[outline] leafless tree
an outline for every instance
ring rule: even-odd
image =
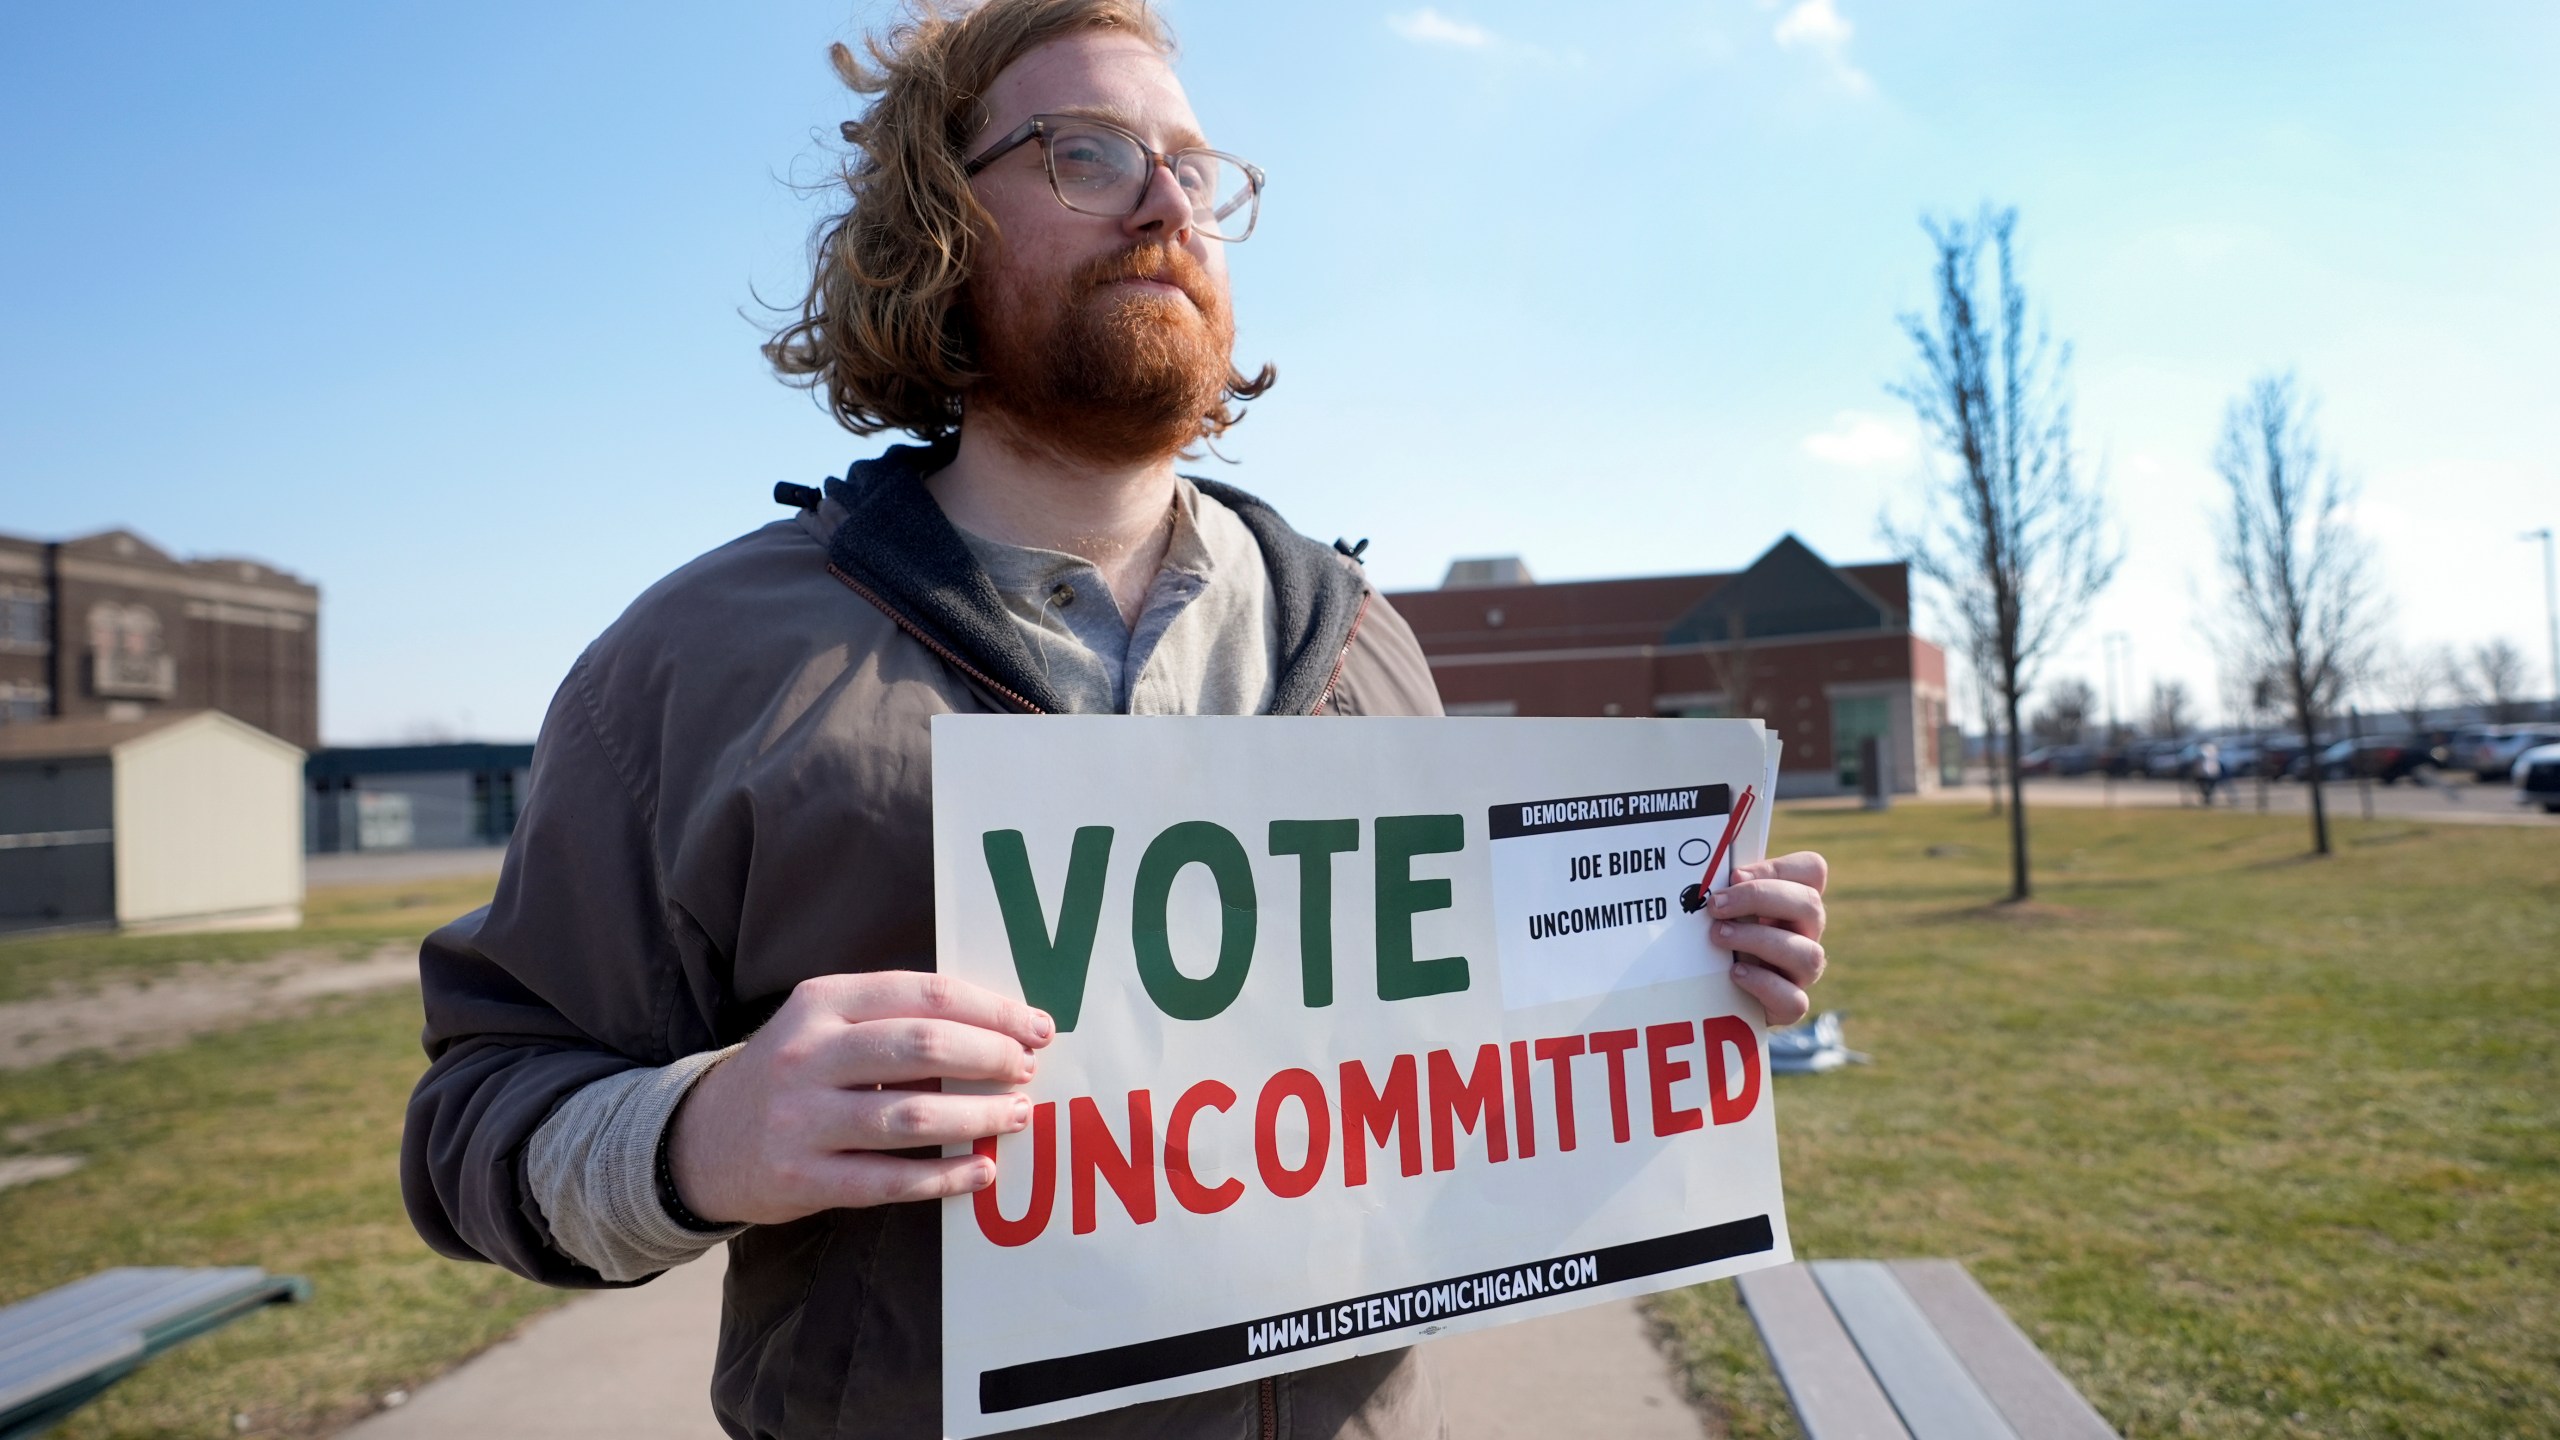
[[[2471,651],[2459,680],[2468,700],[2483,707],[2493,723],[2513,723],[2524,719],[2527,695],[2527,663],[2520,648],[2502,636],[2477,645]]]
[[[2313,408],[2290,375],[2269,375],[2258,380],[2229,406],[2214,463],[2228,490],[2229,508],[2220,525],[2222,557],[2230,582],[2235,639],[2275,676],[2281,701],[2305,748],[2314,852],[2325,856],[2332,851],[2317,753],[2319,723],[2371,651],[2375,603],[2368,570],[2368,547],[2347,521],[2354,488],[2321,446],[2313,425]]]
[[[2390,648],[2375,661],[2371,678],[2375,693],[2414,733],[2426,730],[2429,715],[2455,678],[2452,658],[2444,649],[2403,645]]]
[[[2172,679],[2155,682],[2152,687],[2149,709],[2149,729],[2154,738],[2166,740],[2176,739],[2185,735],[2190,725],[2190,695],[2187,687],[2182,681]]]
[[[1934,248],[1935,316],[1906,314],[1900,323],[1917,351],[1917,366],[1892,392],[1912,406],[1939,462],[1926,486],[1921,517],[1907,528],[1885,519],[1883,534],[1930,583],[1969,654],[1986,658],[2001,709],[2010,793],[2011,901],[2032,895],[2022,777],[2022,703],[2042,659],[2078,623],[2121,561],[2098,485],[2084,471],[2073,443],[2067,345],[2057,344],[2030,314],[2014,256],[2015,211],[1984,208],[1974,220],[1923,220]],[[1994,265],[1988,289],[1981,271],[1986,250]]]
[[[2045,744],[2077,744],[2084,740],[2097,705],[2097,697],[2089,682],[2075,677],[2060,680],[2045,688],[2045,703],[2030,720],[2030,733]]]

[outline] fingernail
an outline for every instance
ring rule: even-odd
[[[1711,893],[1709,899],[1710,906],[1716,913],[1723,913],[1730,909],[1732,902],[1729,892],[1719,891]]]
[[[1737,927],[1729,922],[1719,921],[1713,927],[1714,937],[1719,940],[1728,941],[1734,938],[1737,932]]]
[[[1036,1039],[1046,1041],[1054,1035],[1055,1029],[1053,1018],[1044,1011],[1034,1011],[1032,1030]]]
[[[1732,971],[1733,977],[1738,980],[1744,977],[1749,973],[1750,967],[1745,961],[1737,960],[1733,964]]]
[[[1012,1129],[1021,1130],[1030,1123],[1032,1112],[1032,1102],[1026,1097],[1017,1096],[1012,1119]]]
[[[992,1161],[981,1161],[974,1169],[970,1182],[970,1187],[973,1191],[986,1189],[993,1184],[996,1177],[996,1167]]]

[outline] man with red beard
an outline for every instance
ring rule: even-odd
[[[735,1437],[939,1435],[938,1200],[992,1184],[992,1161],[939,1150],[1028,1125],[1024,1096],[940,1094],[942,1079],[1027,1083],[1055,1029],[1046,1014],[933,972],[929,719],[945,712],[1438,715],[1436,691],[1416,642],[1346,554],[1298,535],[1256,498],[1175,470],[1272,382],[1234,370],[1225,252],[1258,218],[1262,173],[1208,146],[1168,63],[1170,38],[1142,0],[993,0],[961,18],[920,17],[837,69],[874,102],[844,133],[859,153],[800,316],[767,349],[781,374],[817,387],[847,429],[918,436],[816,491],[781,487],[798,513],[701,557],[645,593],[575,664],[544,722],[527,800],[492,904],[431,936],[421,955],[431,1065],[410,1103],[402,1175],[412,1220],[434,1248],[565,1287],[638,1283],[725,1242],[729,1263],[713,1408]],[[1429,1379],[1407,1350],[1375,1355],[1025,1433],[1405,1437],[1442,1433]],[[1721,920],[1742,982],[1780,1023],[1797,1018],[1823,965],[1820,857],[1794,856],[1748,868]]]

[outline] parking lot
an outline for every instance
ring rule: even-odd
[[[2515,803],[2515,789],[2507,783],[2479,783],[2466,774],[2442,779],[2421,771],[2421,776],[2391,784],[2329,781],[2322,788],[2331,817],[2361,818],[2368,795],[2376,819],[2418,819],[2478,824],[2560,826],[2560,817]],[[2070,777],[2030,777],[2026,782],[2031,810],[2038,804],[2089,806],[2194,807],[2200,802],[2193,783],[2137,779],[2107,780],[2094,774]],[[2225,783],[2217,797],[2217,806],[2275,814],[2307,814],[2309,787],[2299,782],[2244,779]],[[1964,789],[1937,791],[1931,801],[1988,803],[1988,776],[1978,769],[1970,773]]]

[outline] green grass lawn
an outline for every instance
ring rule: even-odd
[[[422,1068],[417,994],[407,989],[204,1039],[123,1064],[85,1056],[0,1078],[0,1151],[83,1154],[88,1167],[67,1177],[0,1192],[0,1304],[117,1264],[251,1264],[312,1279],[313,1303],[261,1312],[154,1361],[55,1433],[69,1440],[108,1438],[233,1436],[233,1415],[247,1414],[253,1434],[323,1435],[372,1408],[383,1392],[412,1386],[502,1336],[535,1311],[570,1297],[530,1285],[490,1266],[455,1264],[428,1253],[405,1221],[395,1165],[406,1094]],[[260,935],[33,941],[0,946],[0,975],[31,956],[40,970],[96,961],[122,973],[203,958],[247,959],[315,944],[312,932]],[[315,895],[321,945],[367,945],[408,938],[486,897],[488,879],[474,893],[403,904],[430,887]],[[214,946],[213,958],[190,953],[190,944]]]
[[[2305,822],[2202,812],[2053,810],[2034,813],[2039,900],[2006,908],[2002,823],[1976,810],[1931,806],[1892,813],[1783,812],[1776,843],[1827,852],[1835,867],[1830,977],[1817,1003],[1850,1012],[1849,1037],[1876,1065],[1780,1082],[1777,1094],[1790,1222],[1800,1258],[1946,1256],[1961,1260],[2126,1436],[2455,1436],[2560,1434],[2560,976],[2560,844],[2542,830],[2346,822],[2334,859],[2305,860]],[[1690,1359],[1692,1382],[1738,1437],[1797,1434],[1732,1285],[1663,1296],[1656,1309]]]
[[[2560,1095],[2551,1060],[2560,1020],[2560,844],[2539,830],[2346,824],[2336,859],[2303,861],[2301,821],[2187,811],[2054,811],[2036,816],[2042,899],[2027,908],[1996,907],[2006,867],[1999,823],[1968,809],[1911,806],[1888,814],[1784,812],[1777,838],[1833,857],[1836,973],[1819,993],[1877,1065],[1778,1085],[1793,1235],[1803,1256],[1959,1257],[2127,1436],[2560,1434]],[[223,1437],[244,1412],[258,1434],[321,1434],[497,1338],[562,1295],[426,1253],[402,1217],[394,1169],[403,1099],[421,1067],[414,994],[402,992],[218,1036],[127,1063],[80,1059],[0,1077],[0,1134],[31,1124],[61,1127],[0,1148],[85,1154],[88,1169],[0,1195],[0,1303],[116,1263],[256,1264],[313,1278],[315,1304],[258,1315],[157,1361],[59,1432],[66,1437]],[[312,930],[278,935],[0,943],[0,996],[78,976],[413,938],[486,894],[486,879],[316,895]],[[1666,1296],[1658,1309],[1688,1352],[1696,1385],[1740,1436],[1791,1435],[1784,1404],[1729,1284]]]

